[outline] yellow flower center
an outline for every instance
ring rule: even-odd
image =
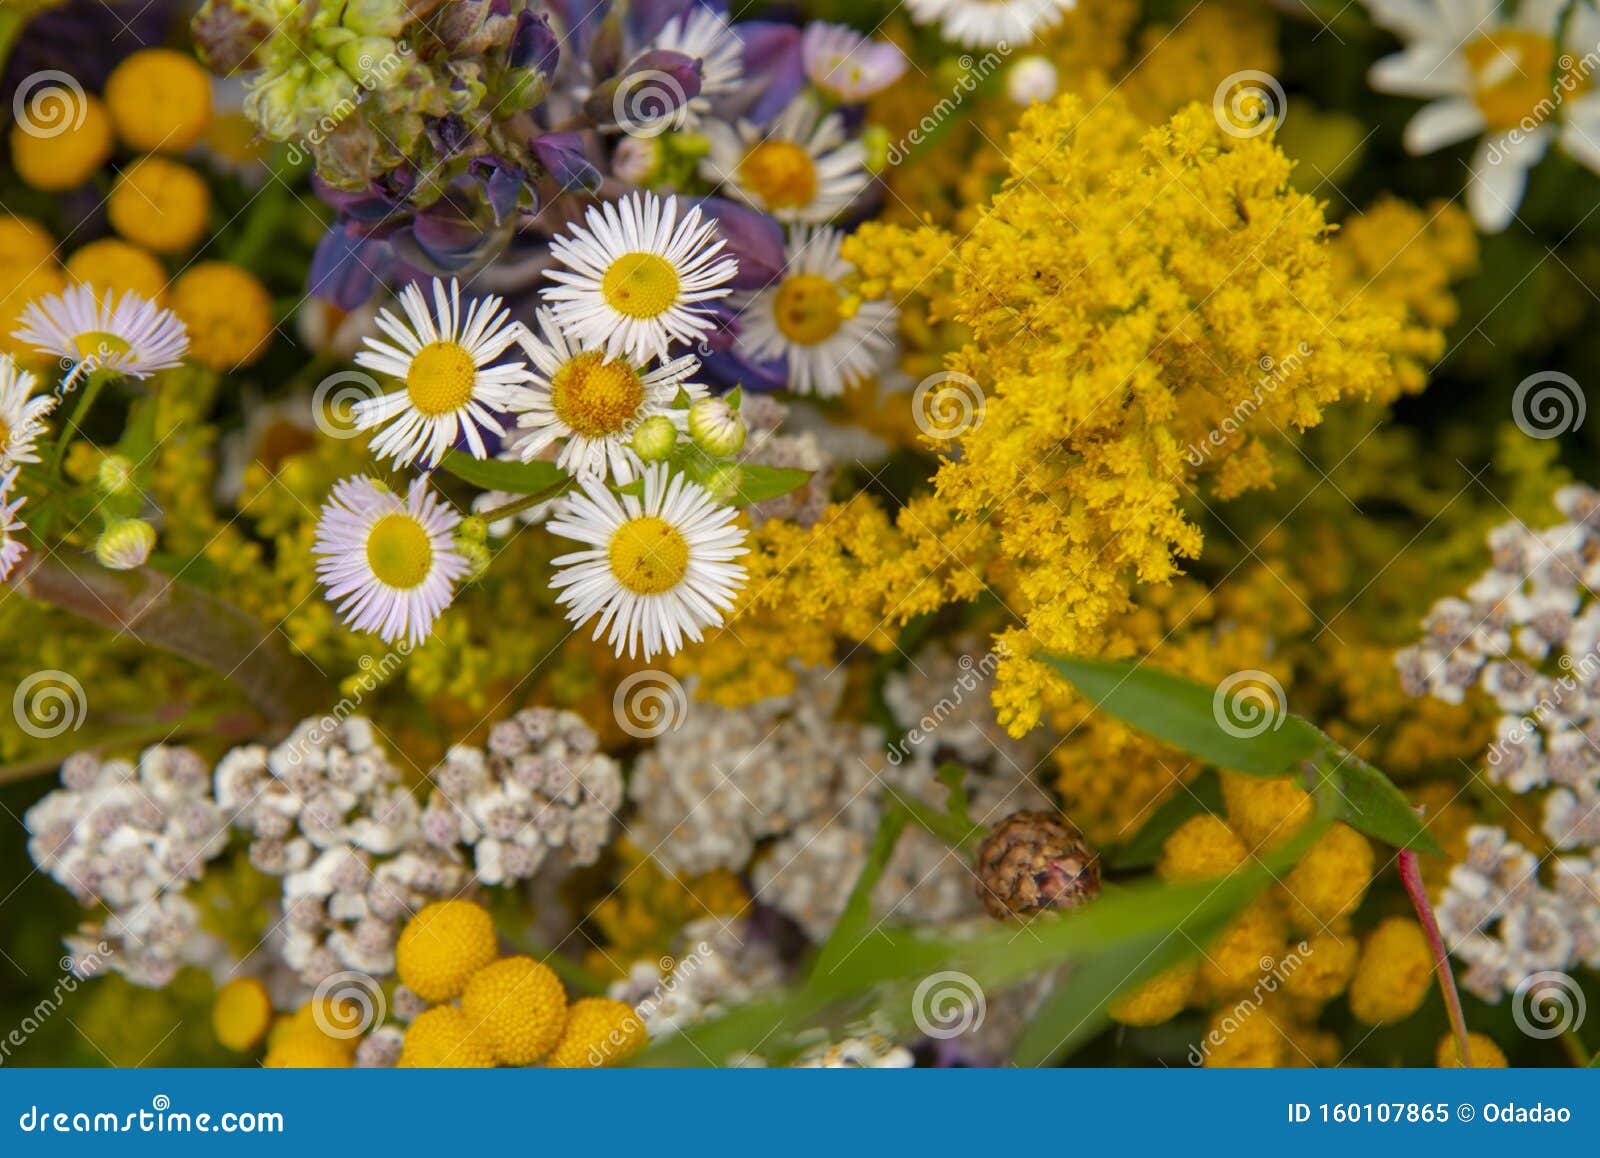
[[[676,527],[656,516],[639,516],[626,522],[614,532],[608,547],[609,562],[613,573],[624,587],[637,594],[658,594],[671,589],[683,579],[689,562],[688,544]]]
[[[793,342],[806,347],[819,344],[836,334],[841,324],[843,294],[833,282],[817,274],[799,274],[786,279],[777,291],[774,306],[775,322],[782,333]]]
[[[551,401],[557,416],[575,433],[588,438],[598,438],[620,434],[637,414],[645,396],[643,383],[632,367],[622,360],[604,361],[602,351],[593,351],[577,355],[560,368],[552,377]]]
[[[102,331],[88,331],[74,337],[74,345],[81,359],[103,359],[109,356],[130,354],[132,347],[126,340],[114,333]]]
[[[4,419],[0,417],[0,452],[3,452],[9,443],[11,438],[11,429]]]
[[[815,164],[804,148],[792,142],[769,139],[754,146],[745,156],[739,167],[739,182],[759,197],[768,209],[799,208],[807,206],[815,199],[818,184]]]
[[[614,309],[627,317],[643,319],[655,318],[669,310],[678,300],[681,285],[678,273],[670,262],[658,255],[646,252],[630,252],[614,260],[603,277],[602,292],[607,303]]]
[[[388,586],[400,589],[411,589],[421,584],[429,573],[434,551],[428,533],[416,519],[407,514],[397,512],[383,516],[373,525],[366,542],[367,562],[377,579]]]
[[[1586,79],[1579,75],[1571,59],[1563,59],[1560,74],[1556,77],[1557,45],[1548,37],[1528,30],[1502,29],[1471,41],[1463,50],[1474,82],[1474,98],[1491,130],[1505,130],[1531,120],[1535,125],[1551,119],[1560,103],[1588,87]]]
[[[476,366],[470,354],[455,342],[439,341],[423,347],[413,358],[406,377],[407,390],[412,406],[421,414],[429,418],[456,412],[471,399],[476,375]]]

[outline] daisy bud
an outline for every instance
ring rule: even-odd
[[[1035,103],[1046,103],[1054,97],[1058,86],[1058,76],[1056,68],[1050,60],[1040,55],[1029,55],[1018,60],[1007,73],[1005,85],[1008,98],[1016,104],[1025,107]]]
[[[128,457],[117,454],[106,455],[99,465],[97,477],[97,485],[102,492],[109,496],[122,496],[134,493],[133,477],[135,468],[133,463]]]
[[[487,542],[489,532],[487,523],[481,516],[471,516],[464,519],[458,527],[456,532],[458,543],[465,544],[482,544]]]
[[[95,557],[104,568],[120,571],[131,570],[144,565],[156,544],[156,532],[151,524],[142,519],[126,518],[112,523],[99,537],[95,546]]]
[[[688,417],[688,430],[695,442],[708,453],[720,457],[730,456],[738,452],[745,443],[747,427],[740,413],[723,398],[706,398],[692,404]]]
[[[664,461],[671,456],[676,445],[677,431],[671,419],[663,415],[657,415],[646,419],[637,426],[632,435],[631,446],[635,453],[646,462]]]
[[[880,174],[889,166],[891,142],[887,128],[879,125],[867,125],[860,136],[860,142],[865,151],[865,166],[867,173]]]
[[[720,465],[711,471],[702,484],[705,490],[716,499],[726,502],[732,502],[739,497],[743,479],[743,469],[737,464],[729,463]]]
[[[457,551],[467,562],[469,569],[462,581],[471,583],[479,581],[488,573],[492,560],[492,554],[485,542],[465,539],[458,533],[455,546]]]

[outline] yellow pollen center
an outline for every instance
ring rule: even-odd
[[[455,342],[439,341],[425,346],[414,355],[406,376],[408,395],[413,407],[423,416],[436,417],[460,410],[471,399],[476,373],[476,366],[470,354]]]
[[[1471,41],[1463,51],[1473,79],[1475,101],[1491,130],[1506,130],[1528,122],[1529,129],[1551,119],[1563,102],[1576,96],[1589,86],[1569,58],[1563,58],[1560,74],[1552,81],[1557,60],[1557,46],[1551,38],[1527,30],[1503,29]]]
[[[611,570],[623,587],[637,594],[658,594],[670,590],[682,580],[687,570],[689,558],[688,544],[676,527],[656,516],[641,516],[628,520],[613,533],[608,549]]]
[[[589,438],[619,435],[637,414],[645,396],[644,387],[637,373],[624,360],[604,361],[602,351],[591,351],[574,356],[554,374],[551,381],[551,403],[558,417],[576,434]]]
[[[9,426],[2,417],[0,420],[0,452],[3,452],[6,447],[9,443],[11,438],[11,431]]]
[[[757,144],[746,154],[739,167],[739,182],[759,197],[768,209],[802,208],[812,203],[816,196],[818,182],[815,164],[804,148],[792,142],[780,140],[768,140]]]
[[[403,513],[392,513],[382,517],[373,525],[366,542],[367,561],[377,579],[388,586],[400,589],[411,589],[421,584],[429,573],[433,557],[433,548],[427,532],[415,518]]]
[[[74,345],[81,359],[101,359],[115,355],[125,355],[131,352],[132,347],[125,339],[113,333],[101,331],[88,331],[74,337]]]
[[[844,298],[838,287],[828,279],[814,274],[799,274],[786,279],[777,291],[774,304],[775,323],[783,334],[797,345],[812,346],[824,342],[838,331],[842,321],[841,304]]]
[[[677,271],[670,262],[658,255],[646,252],[631,252],[618,257],[606,271],[602,283],[602,293],[607,303],[618,312],[630,318],[647,319],[657,317],[666,312],[678,301],[681,283]]]

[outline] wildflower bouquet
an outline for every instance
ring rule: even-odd
[[[0,634],[0,756],[2,953],[23,976],[0,1006],[0,1063],[410,1067],[1589,1064],[1582,1017],[1600,965],[1599,501],[1585,408],[1595,274],[1600,9],[1587,0],[1508,4],[1402,0],[804,0],[362,0],[32,0],[0,8]]]

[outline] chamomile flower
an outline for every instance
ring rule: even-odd
[[[815,22],[807,26],[801,41],[802,61],[807,77],[820,89],[836,99],[851,102],[864,100],[894,83],[906,72],[908,62],[902,50],[892,42],[869,39],[848,26],[823,22]]]
[[[841,234],[830,228],[799,227],[792,235],[786,253],[786,269],[778,282],[740,301],[742,326],[738,342],[739,350],[756,361],[785,360],[792,392],[832,397],[877,373],[885,364],[895,345],[896,310],[883,301],[867,301],[851,308],[843,282],[855,268],[840,256]]]
[[[782,221],[828,222],[850,206],[870,183],[864,145],[848,138],[843,118],[837,113],[822,115],[815,101],[804,97],[791,103],[768,129],[742,120],[737,127],[710,121],[703,128],[710,150],[700,166],[703,177],[722,184],[737,199]]]
[[[427,638],[440,613],[453,601],[455,583],[467,574],[470,564],[454,547],[452,532],[461,518],[429,489],[426,477],[413,480],[404,500],[366,476],[359,476],[336,482],[318,520],[313,553],[318,556],[317,572],[329,599],[353,630],[375,632],[388,644],[405,637],[414,646]]]
[[[738,262],[731,256],[718,257],[725,245],[712,221],[704,220],[698,207],[691,208],[679,219],[679,199],[644,192],[588,210],[585,226],[572,225],[570,237],[556,237],[550,250],[561,266],[547,275],[555,284],[543,292],[561,328],[587,348],[604,347],[609,357],[627,356],[640,363],[656,356],[666,361],[670,342],[693,344],[709,334],[717,325],[709,303],[727,296]]]
[[[30,397],[37,381],[34,375],[19,368],[9,355],[0,355],[0,471],[21,463],[35,463],[40,460],[35,452],[35,443],[45,428],[43,420],[56,406],[56,398],[52,395]]]
[[[358,365],[404,382],[403,389],[357,403],[351,411],[357,429],[384,428],[371,444],[375,454],[404,466],[423,458],[434,463],[463,435],[474,459],[489,456],[481,431],[501,432],[503,428],[492,414],[505,411],[518,399],[526,367],[520,362],[493,364],[514,341],[521,328],[509,322],[509,314],[498,295],[475,300],[463,315],[459,282],[452,278],[448,287],[437,277],[432,282],[432,309],[422,290],[414,283],[405,287],[397,297],[406,317],[404,322],[388,309],[380,311],[374,323],[392,342],[369,336],[355,360]]]
[[[58,294],[50,294],[29,303],[20,316],[15,339],[70,362],[73,366],[61,386],[69,390],[79,375],[104,370],[140,379],[181,364],[190,347],[186,330],[176,315],[133,292],[100,294],[90,285],[74,285]]]
[[[726,16],[709,8],[695,5],[667,22],[651,43],[651,49],[677,52],[699,61],[701,66],[700,92],[666,116],[664,128],[675,130],[693,129],[711,112],[715,102],[740,88],[744,79],[744,43]]]
[[[642,471],[642,496],[616,494],[592,476],[581,481],[581,492],[568,496],[546,526],[551,532],[589,545],[585,550],[555,558],[552,584],[571,621],[580,625],[599,615],[593,638],[608,631],[607,640],[619,656],[641,650],[646,662],[659,652],[674,654],[687,638],[699,642],[704,628],[720,625],[747,573],[735,560],[746,552],[744,530],[734,525],[736,510],[716,503],[705,489],[680,475],[669,475],[665,464],[651,464]]]
[[[647,371],[627,356],[608,358],[604,348],[568,340],[549,309],[537,310],[538,334],[526,330],[519,340],[532,365],[527,398],[519,405],[518,426],[528,432],[514,446],[524,462],[540,457],[552,444],[564,440],[556,463],[570,474],[608,476],[624,484],[633,478],[641,461],[629,444],[634,430],[645,418],[664,415],[682,430],[688,410],[671,408],[681,390],[692,401],[706,396],[706,387],[689,380],[701,366],[697,358],[689,354]]]
[[[1590,168],[1600,171],[1600,98],[1584,65],[1600,42],[1600,15],[1586,5],[1574,5],[1563,44],[1558,42],[1561,4],[1554,0],[1522,0],[1513,14],[1488,0],[1364,0],[1376,20],[1406,42],[1404,51],[1377,61],[1368,77],[1377,91],[1430,99],[1405,128],[1405,146],[1413,154],[1424,154],[1481,135],[1471,162],[1467,201],[1476,222],[1488,233],[1508,227],[1521,201],[1528,175],[1553,141]]]
[[[19,468],[14,467],[7,473],[0,476],[0,582],[7,580],[17,565],[27,553],[27,547],[16,537],[26,526],[16,518],[17,511],[26,501],[25,497],[10,498],[14,492]]]
[[[905,0],[913,21],[919,24],[940,23],[942,34],[949,40],[971,47],[1004,47],[1021,45],[1032,41],[1037,35],[1058,23],[1064,13],[1076,7],[1076,0]]]

